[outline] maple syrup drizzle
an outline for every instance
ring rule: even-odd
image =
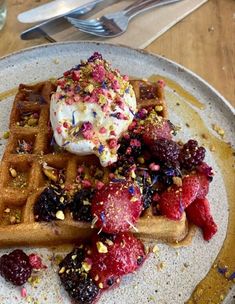
[[[222,265],[221,267],[227,267],[228,271],[228,276],[235,272],[235,233],[234,235],[235,227],[235,175],[235,156],[234,149],[227,143],[216,136],[208,129],[200,115],[195,111],[191,105],[195,106],[199,109],[205,109],[205,106],[194,97],[175,82],[165,77],[158,75],[154,75],[149,78],[149,80],[154,81],[162,79],[166,82],[167,86],[171,88],[176,94],[168,92],[166,92],[166,99],[171,101],[177,100],[176,93],[180,98],[180,107],[178,107],[179,115],[186,112],[190,119],[190,126],[197,131],[198,136],[202,136],[203,144],[208,148],[215,147],[215,151],[213,153],[215,159],[220,168],[226,189],[229,208],[229,218],[226,238],[218,255],[210,270],[204,279],[197,285],[190,298],[186,303],[189,304],[209,304],[222,303],[222,302],[229,291],[235,280],[230,280],[220,273],[219,273],[217,265]],[[179,246],[186,246],[191,243],[192,237],[187,238],[180,243]]]
[[[188,102],[194,106],[201,110],[203,110],[205,109],[205,105],[192,95],[188,92],[181,86],[174,81],[168,78],[161,75],[152,75],[147,79],[150,81],[155,82],[159,80],[160,79],[164,80],[168,87],[169,87],[175,91],[180,95]]]
[[[1,93],[0,94],[0,102],[8,98],[8,97],[15,96],[18,91],[18,87],[14,88],[13,88],[9,90],[5,91]]]
[[[204,279],[197,285],[190,298],[186,303],[189,304],[207,304],[221,303],[233,284],[233,280],[229,280],[219,273],[216,266],[217,264],[227,266],[229,274],[235,272],[235,260],[234,256],[235,252],[235,237],[234,233],[235,229],[235,191],[234,151],[229,144],[223,141],[211,133],[200,116],[190,105],[194,106],[201,110],[205,109],[205,105],[199,101],[192,95],[184,89],[178,84],[172,80],[160,75],[151,75],[148,80],[151,81],[156,81],[162,78],[170,88],[183,98],[183,107],[179,110],[183,111],[190,112],[191,121],[190,122],[192,126],[196,126],[198,134],[204,134],[205,138],[208,138],[204,141],[205,146],[211,147],[212,145],[217,148],[214,152],[214,156],[221,170],[226,187],[230,213],[226,238],[222,247],[212,267]],[[16,94],[19,88],[13,88],[0,94],[0,101],[1,101]],[[179,246],[186,246],[190,244],[193,236],[193,232],[191,236],[185,238]],[[167,93],[169,100],[174,95]]]

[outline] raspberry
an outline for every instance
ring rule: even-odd
[[[179,159],[181,165],[183,169],[191,170],[201,164],[205,157],[205,152],[206,152],[205,148],[201,146],[201,147],[198,146],[198,142],[195,140],[189,140],[183,147],[180,152]]]
[[[95,218],[97,218],[96,227],[101,228],[104,232],[111,233],[116,233],[126,231],[130,229],[132,225],[136,223],[143,209],[142,197],[140,189],[137,185],[127,181],[119,182],[111,182],[103,187],[99,191],[94,194],[92,201],[92,213]]]
[[[91,207],[91,200],[93,196],[94,191],[91,189],[82,189],[76,193],[73,198],[71,202],[69,207],[71,212],[72,212],[73,218],[75,220],[89,222],[92,220]]]
[[[37,200],[34,206],[34,211],[35,219],[38,221],[46,221],[48,222],[56,219],[56,215],[57,211],[64,211],[66,207],[67,203],[67,201],[66,196],[64,192],[59,186],[52,185],[49,187],[45,188]]]
[[[91,274],[93,278],[97,277],[99,283],[102,283],[103,287],[106,288],[110,287],[110,278],[114,279],[114,283],[116,283],[118,277],[135,271],[142,265],[146,258],[144,247],[141,241],[136,238],[130,233],[125,232],[120,234],[114,235],[112,239],[104,235],[93,237],[92,258],[93,263],[92,265]],[[105,253],[100,250],[99,244],[103,244],[101,248],[106,248]]]
[[[48,267],[46,266],[42,263],[42,261],[41,257],[36,254],[33,253],[29,255],[29,262],[32,268],[35,269],[39,270],[40,269],[44,269]]]
[[[3,255],[0,259],[0,273],[6,280],[11,282],[15,285],[19,286],[24,284],[28,279],[31,276],[32,268],[29,262],[29,257],[21,250],[17,249],[7,255]]]
[[[164,163],[171,164],[177,163],[175,162],[177,161],[179,154],[179,148],[177,143],[171,140],[160,138],[152,145],[152,153],[157,159],[158,160]]]
[[[96,285],[92,279],[89,274],[89,269],[87,272],[82,266],[82,262],[84,262],[86,254],[84,248],[75,248],[72,252],[67,255],[63,261],[59,264],[60,270],[58,272],[62,283],[65,289],[68,293],[72,299],[73,299],[79,304],[92,304],[99,294],[99,289]]]
[[[161,194],[159,202],[159,206],[161,213],[167,217],[168,218],[174,220],[178,220],[180,219],[185,208],[191,204],[195,199],[197,195],[200,186],[198,178],[194,175],[190,176],[187,176],[183,178],[182,183],[182,187],[181,187],[174,185],[170,188],[165,191]]]
[[[204,198],[205,199],[197,199],[186,209],[186,213],[189,220],[190,221],[203,230],[203,236],[205,240],[209,241],[212,237],[217,231],[217,226],[213,219],[212,215],[210,213],[210,208],[208,200]]]

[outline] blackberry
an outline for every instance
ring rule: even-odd
[[[76,193],[73,198],[69,206],[71,212],[74,220],[89,222],[92,221],[91,205],[91,201],[94,193],[94,190],[90,189],[82,189]]]
[[[155,189],[153,188],[154,180],[152,179],[151,178],[149,174],[145,172],[144,172],[141,176],[139,172],[137,172],[138,176],[137,177],[137,181],[139,185],[143,190],[142,192],[143,202],[143,206],[144,210],[150,207],[152,202],[152,197],[155,192]]]
[[[82,263],[85,258],[85,250],[82,248],[76,248],[69,254],[65,258],[59,265],[60,269],[59,274],[61,281],[65,289],[68,293],[71,298],[76,301],[77,304],[92,304],[97,297],[99,293],[99,289],[89,275],[89,272],[86,272],[82,267]]]
[[[113,167],[117,172],[119,174],[123,176],[128,176],[130,173],[132,166],[135,165],[135,160],[132,156],[128,156],[124,155],[120,157],[119,158],[115,164],[114,163]]]
[[[205,153],[206,151],[204,147],[200,146],[198,146],[198,142],[195,140],[189,140],[183,147],[180,152],[179,159],[181,165],[183,169],[191,170],[196,167],[202,163],[205,157]]]
[[[141,138],[140,134],[136,134],[132,132],[125,136],[123,136],[119,142],[120,146],[118,150],[118,154],[119,156],[126,155],[126,156],[128,155],[132,157],[136,158],[140,156],[142,152],[142,145]]]
[[[56,219],[56,215],[57,211],[64,211],[67,205],[67,198],[65,193],[59,186],[53,185],[48,186],[50,187],[45,188],[37,200],[34,206],[34,211],[35,219],[38,221],[46,221],[48,222]]]
[[[74,250],[68,254],[66,256],[60,263],[59,265],[60,269],[64,267],[67,269],[76,269],[81,267],[82,265],[82,263],[85,258],[85,252],[84,248],[74,248]],[[74,258],[75,257],[77,258]],[[61,275],[62,277],[62,274]]]
[[[32,268],[29,261],[29,257],[21,250],[17,249],[12,252],[8,255],[3,255],[0,259],[0,274],[8,281],[9,281],[15,285],[19,286],[24,284],[28,279],[31,276]]]
[[[152,202],[152,197],[155,192],[155,189],[154,191],[153,187],[150,186],[143,189],[143,208],[145,209],[149,208]]]
[[[180,152],[179,147],[177,143],[171,140],[168,140],[163,138],[159,138],[152,146],[152,152],[155,157],[161,162],[169,164],[174,164],[177,160]]]

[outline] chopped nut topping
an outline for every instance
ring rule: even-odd
[[[155,245],[152,250],[153,252],[153,253],[157,254],[159,252],[159,248],[158,245]]]
[[[86,262],[82,262],[82,266],[85,271],[85,272],[89,272],[91,268],[91,265]]]
[[[217,134],[221,136],[223,138],[225,134],[224,128],[223,130],[219,125],[215,124],[212,124],[212,126],[213,130],[217,132]]]
[[[64,215],[63,211],[59,210],[58,212],[57,210],[56,217],[56,218],[60,220],[64,220],[65,219],[65,215]]]
[[[182,179],[180,177],[174,176],[173,176],[172,180],[173,178],[173,183],[179,187],[183,186],[182,185]]]
[[[52,168],[50,169],[43,167],[43,173],[51,180],[55,182],[59,181],[58,180],[58,172],[57,170]]]
[[[11,175],[13,178],[17,177],[17,171],[15,169],[11,168],[9,170]]]
[[[97,249],[99,253],[107,253],[108,251],[108,250],[107,246],[103,244],[103,243],[99,241],[99,242],[96,243]]]

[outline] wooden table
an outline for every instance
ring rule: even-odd
[[[205,79],[235,106],[235,0],[209,0],[207,3],[184,19],[159,38],[146,48],[149,51],[162,55],[179,63],[190,69]],[[21,24],[17,21],[16,17],[19,13],[36,5],[48,2],[48,0],[8,0],[8,19],[5,27],[0,33],[0,57],[23,48],[48,42],[44,38],[28,41],[22,41],[19,37],[20,32],[27,28],[27,25]]]

